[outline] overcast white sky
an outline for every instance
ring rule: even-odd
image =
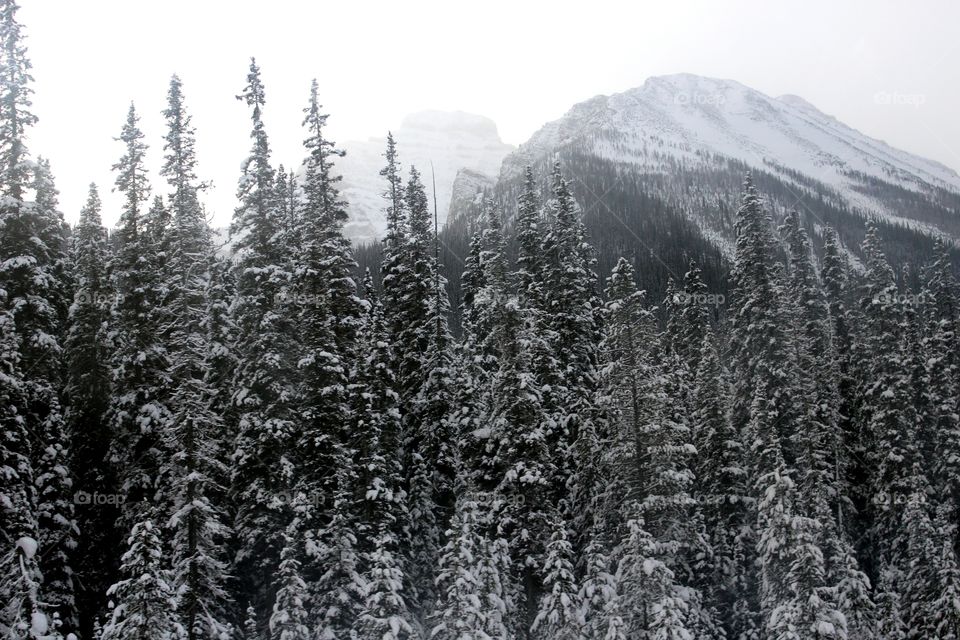
[[[497,122],[503,140],[516,144],[581,100],[638,86],[649,76],[681,72],[734,79],[772,96],[793,92],[862,132],[960,170],[960,1],[811,1],[795,2],[709,1],[533,2],[513,0],[375,2],[366,0],[21,0],[20,20],[25,26],[36,81],[35,110],[41,120],[31,135],[31,151],[51,159],[67,220],[75,221],[90,181],[97,181],[106,202],[104,220],[111,225],[118,217],[119,200],[108,193],[114,181],[109,167],[123,152],[116,141],[130,100],[136,101],[151,148],[151,164],[158,168],[162,151],[162,111],[170,74],[180,73],[197,130],[201,175],[216,186],[205,198],[219,225],[230,221],[240,164],[248,149],[248,109],[233,97],[244,87],[249,56],[255,55],[263,69],[268,101],[265,115],[276,163],[297,164],[302,158],[300,121],[311,78],[317,76],[333,137],[341,141],[382,135],[408,113],[423,109],[462,110],[485,115]],[[878,92],[914,97],[878,105]]]

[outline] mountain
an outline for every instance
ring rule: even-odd
[[[435,173],[439,221],[443,223],[446,219],[458,172],[462,170],[492,183],[499,172],[503,158],[516,148],[501,141],[494,122],[482,116],[461,112],[424,111],[407,116],[393,134],[397,142],[401,162],[406,168],[412,165],[418,168],[429,191],[431,187],[431,162]],[[385,230],[383,180],[379,173],[384,163],[385,138],[371,138],[365,141],[346,142],[342,145],[347,155],[337,163],[343,176],[342,191],[349,204],[350,220],[344,231],[355,242],[368,242],[382,236]]]
[[[734,81],[683,74],[650,78],[640,87],[609,96],[598,96],[577,105],[560,119],[545,125],[503,163],[501,177],[515,176],[524,166],[567,147],[576,146],[579,152],[653,173],[686,172],[718,165],[718,158],[738,160],[748,166],[766,171],[799,190],[815,183],[842,204],[869,217],[879,217],[930,233],[957,234],[956,220],[941,222],[905,209],[897,198],[888,197],[889,190],[905,190],[935,210],[945,206],[957,214],[960,175],[946,166],[894,148],[881,141],[869,137],[829,116],[799,97],[788,95],[773,98]]]
[[[702,266],[710,290],[724,292],[734,247],[736,214],[744,174],[751,172],[776,224],[790,208],[799,210],[817,253],[821,250],[823,227],[834,226],[855,268],[859,265],[859,249],[869,220],[875,223],[897,273],[918,273],[901,268],[926,262],[936,236],[960,240],[960,175],[943,165],[905,152],[861,133],[796,96],[771,97],[734,81],[683,74],[650,78],[640,87],[609,96],[600,95],[573,106],[562,118],[546,124],[503,161],[492,195],[506,206],[509,220],[519,192],[523,167],[530,164],[543,186],[543,198],[550,197],[547,177],[553,163],[558,160],[582,209],[584,221],[598,255],[597,272],[605,276],[620,255],[632,258],[642,285],[655,301],[668,289],[668,282],[681,280],[691,259]],[[443,239],[448,267],[456,274],[475,225],[477,206],[465,198],[453,208]],[[450,292],[457,300],[455,281]]]

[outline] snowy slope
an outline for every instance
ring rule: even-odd
[[[605,159],[630,163],[650,172],[665,171],[679,160],[686,166],[706,165],[717,161],[711,154],[732,158],[780,175],[787,183],[795,181],[784,169],[795,171],[832,188],[847,204],[870,215],[898,218],[892,205],[858,191],[864,176],[927,195],[936,187],[960,194],[960,175],[940,164],[897,149],[854,130],[796,96],[771,97],[734,81],[681,74],[650,78],[640,87],[609,96],[598,96],[574,106],[565,116],[544,126],[504,162],[500,178],[512,178],[523,168],[569,144]]]
[[[411,164],[418,168],[429,192],[431,188],[430,168],[432,163],[435,172],[439,218],[441,223],[446,220],[457,172],[462,169],[488,176],[497,176],[503,158],[515,148],[502,142],[493,121],[481,116],[460,112],[425,111],[408,116],[393,133],[405,174]],[[383,192],[386,184],[379,173],[384,163],[385,138],[372,138],[365,141],[346,142],[342,146],[348,154],[337,164],[344,177],[342,190],[349,205],[350,220],[345,230],[348,236],[359,243],[383,236],[385,228]]]

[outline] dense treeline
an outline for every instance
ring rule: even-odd
[[[789,211],[777,227],[749,174],[732,218],[736,243],[728,280],[706,278],[697,262],[720,260],[705,243],[670,248],[670,263],[685,258],[680,275],[637,273],[635,256],[617,257],[612,235],[593,246],[588,211],[557,164],[522,176],[510,225],[499,202],[485,201],[457,269],[443,264],[427,191],[416,168],[401,166],[402,148],[390,135],[381,172],[389,231],[381,244],[362,253],[379,268],[356,279],[357,259],[342,231],[346,213],[316,81],[306,96],[303,172],[274,167],[262,116],[268,99],[254,60],[240,98],[250,112],[250,153],[242,165],[229,257],[218,256],[204,215],[191,120],[179,78],[170,81],[160,185],[151,184],[144,166],[149,149],[133,105],[122,125],[115,188],[124,196],[118,227],[108,238],[95,185],[73,230],[63,224],[48,163],[27,155],[31,77],[13,0],[1,0],[0,22],[0,631],[4,638],[194,639],[592,639],[954,639],[960,636],[960,574],[956,520],[960,488],[960,315],[958,287],[946,243],[936,242],[930,263],[899,287],[875,227],[862,240],[863,269],[855,269],[837,232],[826,226],[821,254],[813,252],[808,221]],[[460,331],[454,334],[447,278],[457,279]],[[668,217],[633,222],[686,232]],[[663,279],[663,294],[643,290],[648,278]]]

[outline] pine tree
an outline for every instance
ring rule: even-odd
[[[351,510],[351,501],[357,489],[356,448],[347,427],[350,423],[348,362],[355,355],[360,308],[350,271],[353,265],[349,244],[342,236],[341,227],[346,218],[345,206],[336,187],[339,178],[332,173],[334,158],[344,155],[324,135],[327,117],[321,110],[318,99],[318,84],[313,81],[303,123],[308,135],[304,144],[308,152],[303,205],[292,205],[302,223],[295,267],[296,293],[305,302],[297,306],[296,313],[303,351],[298,363],[301,370],[304,424],[298,445],[302,461],[297,483],[297,492],[329,499],[332,507],[327,515],[310,509],[302,515],[305,527],[317,530],[308,572],[316,573],[322,583],[314,591],[321,600],[322,632],[332,636],[345,631],[356,614],[358,594],[356,513]]]
[[[404,328],[405,320],[402,315],[403,299],[408,279],[408,271],[405,252],[407,241],[405,201],[405,194],[396,144],[392,134],[388,132],[385,155],[386,164],[379,174],[387,180],[387,187],[383,195],[386,202],[386,233],[383,243],[383,260],[381,266],[381,279],[383,294],[384,317],[389,321],[388,330],[391,344],[395,344]],[[398,363],[394,362],[392,369],[399,374]]]
[[[552,175],[553,199],[548,206],[551,227],[542,240],[542,251],[544,258],[544,308],[551,339],[551,347],[557,359],[563,387],[556,395],[558,431],[550,437],[555,459],[563,460],[551,482],[558,496],[570,478],[590,462],[578,458],[575,444],[582,429],[599,429],[596,424],[588,425],[598,417],[593,400],[598,385],[597,355],[599,302],[595,290],[598,276],[592,271],[595,260],[592,249],[586,241],[584,228],[577,205],[567,182],[562,176],[559,162],[554,165]],[[567,504],[576,509],[581,505]]]
[[[838,375],[834,365],[836,360],[829,323],[829,310],[814,268],[809,239],[796,210],[789,213],[782,229],[789,249],[789,276],[787,290],[794,307],[793,314],[801,331],[796,343],[797,365],[806,375],[797,376],[797,402],[800,406],[800,418],[807,426],[797,430],[797,441],[793,448],[798,452],[801,496],[809,513],[824,521],[839,512],[844,491],[841,480],[845,475],[845,458],[842,454],[843,436],[839,426],[839,398],[836,392]]]
[[[229,632],[226,622],[226,565],[220,549],[229,532],[223,523],[224,513],[215,501],[222,493],[221,482],[226,475],[226,468],[217,457],[217,438],[224,427],[221,417],[210,408],[215,392],[209,385],[206,373],[210,349],[205,323],[207,308],[204,299],[212,256],[210,236],[198,195],[203,186],[196,177],[195,132],[185,106],[181,80],[173,75],[168,93],[168,104],[164,114],[167,124],[164,164],[161,173],[170,186],[170,241],[165,250],[169,271],[164,283],[166,315],[170,318],[171,370],[171,406],[175,408],[170,428],[162,435],[170,455],[164,466],[163,479],[169,479],[172,509],[167,526],[172,528],[172,578],[177,594],[178,610],[188,638],[219,638]]]
[[[53,173],[48,159],[39,156],[33,170],[32,188],[34,193],[34,207],[39,220],[38,238],[47,250],[47,257],[52,280],[49,286],[48,299],[55,312],[56,326],[61,332],[66,323],[70,300],[70,230],[59,207],[59,192],[56,188]],[[54,377],[56,383],[62,383],[59,377]]]
[[[725,627],[730,635],[738,628],[736,602],[749,587],[749,577],[744,562],[748,552],[742,546],[741,532],[746,524],[752,499],[746,489],[747,474],[742,436],[730,421],[728,413],[729,391],[725,374],[721,367],[715,335],[709,331],[704,339],[695,380],[693,398],[693,423],[697,425],[695,436],[698,458],[694,495],[700,505],[713,552],[712,573],[706,588],[708,600],[722,613]]]
[[[937,581],[939,592],[931,607],[934,618],[933,626],[938,637],[948,640],[955,640],[960,637],[960,569],[953,544],[957,537],[954,513],[951,505],[942,505],[937,509],[934,525],[935,552],[937,556]]]
[[[34,242],[44,250],[36,257],[48,280],[35,294],[28,304],[39,307],[37,293],[47,298],[45,312],[32,317],[36,324],[33,341],[43,346],[47,353],[35,352],[41,359],[34,362],[28,371],[33,384],[31,407],[36,419],[35,480],[37,484],[37,515],[40,536],[38,542],[45,552],[38,558],[39,569],[44,576],[43,599],[57,633],[76,629],[75,586],[70,558],[77,545],[78,531],[74,514],[72,468],[68,436],[62,409],[60,392],[63,382],[60,366],[62,355],[60,341],[67,314],[67,282],[68,260],[66,226],[58,207],[57,194],[49,164],[44,158],[38,158],[33,174],[32,186],[35,196],[32,208],[37,221]]]
[[[307,586],[300,575],[300,563],[297,559],[297,545],[288,531],[284,536],[284,542],[279,569],[278,585],[273,611],[269,623],[271,640],[309,640],[311,635],[307,625]]]
[[[573,559],[573,549],[563,522],[554,515],[550,542],[547,546],[542,570],[544,594],[541,599],[538,611],[531,627],[534,638],[565,640],[576,640],[580,638],[583,622],[581,618],[581,606],[578,587],[574,574]]]
[[[607,280],[605,318],[605,334],[603,344],[605,364],[603,371],[605,386],[604,392],[611,403],[614,416],[605,464],[609,471],[610,489],[608,493],[606,515],[615,521],[607,523],[607,529],[616,529],[620,502],[625,498],[636,499],[642,483],[637,463],[640,453],[637,449],[643,417],[642,398],[644,372],[641,368],[647,346],[652,339],[655,329],[653,316],[645,307],[645,292],[637,290],[633,266],[621,256]]]
[[[544,259],[541,249],[541,244],[544,233],[542,213],[535,180],[532,170],[528,165],[524,172],[524,189],[518,199],[516,223],[516,236],[518,247],[517,267],[515,272],[516,290],[525,304],[533,308],[542,309],[543,302],[542,291],[544,268]]]
[[[407,522],[400,459],[400,421],[390,365],[391,355],[386,341],[382,308],[375,294],[369,272],[364,283],[367,298],[358,333],[358,360],[351,375],[350,392],[354,433],[358,435],[353,454],[356,460],[343,460],[338,468],[336,488],[326,523],[317,533],[315,541],[308,541],[307,553],[322,572],[312,588],[318,621],[316,633],[323,640],[348,636],[365,603],[365,578],[379,530],[395,535],[384,539],[394,553],[399,551],[395,534],[401,521]]]
[[[915,473],[911,482],[912,492],[907,495],[906,500],[894,500],[894,508],[902,512],[901,528],[905,537],[901,567],[904,571],[903,580],[900,586],[900,596],[903,607],[903,618],[908,629],[907,638],[914,639],[940,637],[937,628],[937,612],[932,608],[942,593],[939,576],[944,558],[937,544],[937,538],[926,500],[927,489],[926,482]]]
[[[632,500],[624,506],[625,531],[617,551],[618,558],[617,583],[621,599],[620,608],[624,615],[626,635],[631,638],[652,638],[676,640],[693,637],[687,621],[688,609],[686,601],[680,596],[673,573],[663,561],[663,552],[646,529],[641,515],[642,507]]]
[[[361,612],[354,625],[354,632],[359,640],[406,640],[415,636],[405,601],[402,594],[403,584],[403,573],[392,550],[391,534],[381,530],[374,544],[374,548],[369,558],[369,574],[364,592],[364,604]]]
[[[244,640],[254,640],[261,637],[258,620],[255,608],[252,606],[248,606],[245,613],[244,625],[244,632],[243,636]]]
[[[879,578],[875,598],[877,606],[877,637],[886,640],[905,640],[908,636],[908,629],[905,620],[905,613],[898,582],[902,579],[902,571],[893,566],[882,564],[878,572]]]
[[[836,410],[837,425],[841,435],[843,448],[847,453],[844,466],[845,476],[840,479],[849,499],[856,498],[857,506],[862,509],[862,497],[857,488],[865,485],[867,471],[864,467],[865,453],[863,442],[859,436],[856,419],[858,399],[852,357],[853,342],[851,328],[850,312],[845,304],[848,294],[847,259],[843,254],[836,231],[828,226],[824,232],[823,258],[820,276],[828,308],[835,364],[834,372],[838,402]],[[853,528],[853,517],[846,517],[841,526],[849,530]]]
[[[404,201],[406,239],[403,245],[403,268],[395,282],[384,277],[384,291],[391,287],[398,297],[398,308],[391,308],[391,298],[384,296],[385,312],[398,314],[402,325],[393,342],[397,361],[395,369],[401,397],[405,405],[410,402],[424,380],[423,360],[432,327],[430,321],[429,306],[434,284],[434,267],[432,257],[432,220],[425,188],[416,167],[411,167],[409,179],[405,188]]]
[[[479,236],[479,242],[477,260],[477,274],[480,280],[470,285],[476,288],[470,317],[469,327],[477,341],[476,346],[483,370],[489,373],[495,372],[498,353],[494,338],[495,326],[499,320],[498,315],[504,297],[508,295],[506,243],[503,232],[503,223],[501,213],[491,200],[486,199],[483,204],[486,224]]]
[[[0,306],[0,417],[0,507],[3,518],[2,534],[4,546],[0,568],[0,596],[5,604],[0,621],[0,629],[7,635],[13,635],[12,630],[25,623],[36,599],[36,585],[39,581],[32,555],[23,552],[33,547],[23,547],[18,541],[37,540],[37,526],[34,508],[35,493],[28,435],[21,412],[23,405],[23,379],[19,368],[20,362],[19,342],[11,313]],[[4,292],[0,291],[0,302],[4,302]],[[26,561],[21,563],[21,554]]]
[[[132,637],[154,640],[174,640],[183,632],[176,618],[175,592],[169,581],[168,572],[162,568],[163,548],[157,527],[150,520],[135,524],[128,540],[128,550],[123,554],[121,570],[122,579],[109,588],[107,595],[113,603],[111,617],[103,629],[102,640],[113,640]]]
[[[308,136],[304,143],[309,155],[305,164],[304,194],[305,201],[298,217],[303,223],[298,245],[303,247],[300,260],[304,276],[315,278],[317,285],[314,290],[302,292],[321,295],[339,351],[344,358],[350,357],[355,349],[357,327],[361,310],[355,284],[351,274],[356,266],[352,256],[349,241],[343,236],[342,228],[347,219],[345,204],[340,197],[337,186],[342,177],[334,173],[334,160],[345,154],[324,136],[328,115],[321,113],[318,97],[318,85],[315,79],[311,84],[310,97],[303,124],[307,128]]]
[[[927,459],[928,464],[932,463],[932,479],[935,491],[941,495],[953,497],[954,509],[960,508],[960,427],[960,409],[957,398],[960,381],[960,360],[957,355],[960,345],[960,292],[946,245],[941,239],[934,246],[934,261],[928,268],[922,298],[928,325],[924,347],[928,355],[925,365],[935,423],[931,439],[936,455]]]
[[[734,368],[734,389],[731,413],[734,424],[745,425],[749,423],[754,390],[761,379],[768,385],[769,399],[773,401],[778,415],[778,435],[781,442],[789,444],[796,422],[792,398],[793,368],[789,366],[791,346],[786,333],[788,322],[784,312],[782,272],[776,260],[770,219],[749,174],[744,183],[744,193],[737,217],[737,239],[735,263],[731,276],[733,287],[733,306],[731,326],[731,346]],[[789,465],[793,458],[784,450],[785,459]]]
[[[28,186],[29,175],[28,152],[25,142],[25,130],[37,122],[37,117],[30,111],[33,79],[30,72],[32,65],[28,59],[21,26],[17,20],[18,5],[15,0],[5,0],[0,7],[0,66],[3,70],[0,86],[0,163],[0,183],[3,195],[8,196],[14,201],[22,201],[24,191]]]
[[[314,630],[315,636],[321,640],[332,640],[349,636],[350,630],[361,609],[365,588],[362,571],[360,547],[356,530],[358,523],[352,511],[354,505],[353,486],[346,478],[347,473],[340,471],[337,492],[332,498],[332,504],[325,523],[307,543],[307,555],[319,571],[318,577],[310,584],[309,591],[316,623]]]
[[[836,604],[846,621],[848,640],[867,640],[878,637],[877,624],[877,613],[870,580],[860,568],[852,545],[838,536],[838,544],[828,561],[828,569],[831,576],[828,581],[836,584]]]
[[[795,346],[786,330],[790,323],[781,266],[777,261],[771,221],[749,174],[744,182],[744,192],[737,216],[737,238],[735,262],[731,277],[733,286],[733,305],[730,338],[732,355],[733,389],[730,415],[732,424],[747,427],[746,440],[750,445],[747,469],[747,490],[753,499],[750,519],[756,518],[757,529],[745,528],[740,535],[743,558],[742,603],[738,603],[731,632],[741,638],[762,633],[761,629],[793,624],[799,614],[786,587],[790,565],[795,551],[787,541],[781,550],[776,542],[779,536],[789,533],[789,520],[796,514],[793,508],[795,487],[794,482],[796,456],[791,445],[802,422],[797,397]],[[750,568],[765,553],[767,562],[759,561],[763,571],[757,581]]]
[[[682,291],[671,296],[667,294],[667,301],[676,305],[677,312],[668,316],[674,325],[671,347],[680,357],[685,366],[685,370],[689,376],[694,375],[698,368],[702,345],[709,327],[709,315],[706,308],[707,294],[707,286],[702,280],[702,271],[692,259],[687,272],[684,274]]]
[[[209,347],[206,378],[210,389],[215,395],[211,400],[211,408],[224,417],[228,424],[235,424],[230,398],[233,374],[237,367],[237,358],[235,350],[236,329],[230,310],[235,287],[228,259],[218,257],[212,261],[205,296],[207,309],[203,319]],[[225,430],[224,438],[229,437],[229,432]]]
[[[608,554],[605,550],[605,540],[601,542],[599,531],[595,531],[585,550],[585,569],[578,596],[581,607],[582,635],[587,640],[626,640],[623,615],[620,609],[620,600],[615,573],[610,570]]]
[[[65,289],[66,247],[65,223],[58,209],[49,164],[41,158],[32,164],[25,144],[28,130],[38,119],[31,113],[32,77],[15,0],[0,2],[0,194],[4,197],[0,207],[0,283],[2,363],[5,386],[3,416],[4,427],[2,503],[6,517],[0,533],[8,545],[25,538],[40,544],[51,554],[20,563],[18,551],[8,547],[10,567],[4,569],[1,596],[9,596],[12,607],[26,598],[37,604],[36,594],[28,596],[24,590],[40,576],[32,577],[39,564],[50,573],[47,587],[53,619],[61,615],[72,628],[74,622],[73,589],[67,552],[76,543],[72,505],[66,497],[70,490],[68,451],[59,396],[61,381],[61,336],[67,301]],[[27,189],[34,190],[34,202],[25,201]]]
[[[862,347],[868,359],[863,365],[864,375],[860,384],[864,400],[859,417],[862,436],[866,443],[866,461],[870,471],[869,482],[871,527],[874,552],[891,563],[904,542],[899,530],[896,510],[890,507],[890,503],[910,494],[909,477],[916,461],[916,445],[911,432],[915,417],[909,404],[907,375],[901,365],[902,352],[903,322],[899,297],[892,270],[883,255],[876,227],[870,227],[863,244],[866,270],[862,302],[864,318]]]
[[[469,340],[476,344],[482,334],[475,329],[478,323],[477,294],[485,285],[481,256],[483,249],[483,238],[482,229],[478,228],[471,236],[467,255],[464,259],[463,269],[460,280],[461,296],[461,321],[464,337],[464,341]]]
[[[550,349],[536,331],[530,315],[519,307],[516,298],[504,301],[497,339],[501,356],[500,367],[491,384],[491,405],[484,428],[488,430],[489,469],[487,474],[493,482],[495,516],[497,524],[497,535],[507,540],[511,555],[514,584],[518,585],[518,630],[525,635],[535,619],[541,582],[540,572],[545,552],[544,543],[549,531],[548,515],[550,490],[549,482],[555,472],[547,437],[551,422],[543,407],[539,382],[528,367]]]
[[[440,554],[442,532],[447,529],[454,507],[454,484],[457,471],[454,448],[456,429],[453,416],[455,411],[456,381],[452,348],[453,338],[448,328],[447,317],[449,310],[445,279],[440,275],[437,256],[433,256],[431,268],[433,279],[430,296],[427,329],[429,333],[427,349],[422,362],[423,381],[409,408],[409,422],[415,426],[408,434],[406,445],[410,448],[411,462],[409,491],[411,559],[411,579],[416,589],[422,617],[436,599],[433,593],[433,571]]]
[[[135,108],[131,105],[119,140],[124,143],[125,153],[113,168],[117,172],[116,187],[124,197],[124,206],[117,232],[117,247],[110,268],[116,281],[116,295],[112,312],[114,319],[111,340],[114,346],[112,364],[114,389],[109,415],[112,433],[111,462],[118,471],[119,490],[125,495],[121,529],[131,529],[135,522],[157,516],[156,492],[161,461],[160,437],[170,424],[171,414],[168,403],[170,390],[169,356],[162,340],[158,309],[159,275],[151,261],[158,255],[144,209],[149,193],[145,164],[146,147]]]
[[[510,586],[507,582],[511,572],[511,562],[506,542],[503,538],[491,537],[488,532],[480,538],[479,556],[476,569],[480,588],[478,596],[485,615],[484,631],[491,640],[504,640],[511,637],[510,626],[511,615],[513,611],[513,603],[510,597]],[[484,528],[489,532],[488,513],[483,516],[485,524]]]
[[[101,202],[95,185],[91,183],[87,201],[80,214],[80,220],[74,231],[71,258],[75,296],[68,314],[68,327],[65,340],[65,360],[67,371],[64,391],[65,401],[65,418],[74,472],[74,489],[91,495],[95,492],[108,493],[114,491],[116,481],[114,469],[107,461],[111,434],[105,419],[110,402],[111,377],[107,336],[110,302],[114,295],[107,273],[108,260],[107,233],[100,222]],[[78,609],[81,613],[81,633],[90,628],[91,619],[83,612],[101,610],[103,594],[116,579],[115,559],[105,556],[100,549],[119,547],[123,540],[114,527],[118,512],[115,505],[102,505],[96,509],[77,509],[80,542],[74,554],[74,569],[83,578],[77,585]]]
[[[358,448],[358,485],[362,491],[362,537],[372,541],[381,526],[393,531],[406,524],[408,517],[403,513],[406,508],[406,496],[404,487],[399,399],[391,366],[392,357],[387,339],[387,330],[382,305],[373,288],[372,279],[368,271],[364,280],[367,307],[360,334],[361,356],[356,365],[351,389],[354,400],[354,416],[357,421],[356,432],[364,436]]]
[[[44,448],[36,465],[38,542],[44,552],[39,558],[38,565],[43,577],[43,602],[47,614],[62,624],[62,631],[74,632],[78,625],[72,557],[77,547],[79,531],[74,513],[74,496],[66,434],[59,419],[52,428],[48,427],[47,436],[50,443]],[[54,400],[52,407],[58,406]]]
[[[459,640],[463,638],[486,640],[490,637],[486,632],[487,622],[479,565],[484,550],[477,514],[478,506],[471,496],[461,496],[447,532],[448,541],[443,550],[437,575],[438,599],[435,616],[437,620],[429,636],[443,640]]]
[[[236,238],[232,271],[236,291],[230,311],[236,334],[235,348],[239,366],[235,372],[232,401],[237,421],[230,482],[232,498],[237,505],[234,529],[238,542],[235,573],[245,581],[240,592],[263,614],[272,600],[270,577],[277,570],[293,480],[299,418],[294,408],[298,400],[297,352],[293,316],[285,304],[292,275],[285,265],[286,259],[276,241],[279,228],[275,173],[270,164],[270,149],[262,117],[265,98],[259,67],[252,59],[243,95],[239,96],[251,110],[252,144],[249,157],[244,161],[238,191],[239,206],[235,212],[231,232]]]

